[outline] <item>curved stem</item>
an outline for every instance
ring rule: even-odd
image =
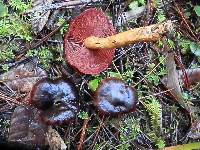
[[[172,22],[170,21],[165,22],[160,24],[154,24],[149,26],[132,29],[121,33],[103,38],[95,37],[93,36],[86,38],[84,42],[85,46],[86,47],[90,49],[107,49],[118,48],[124,46],[128,46],[126,45],[131,44],[139,42],[151,42],[158,41],[162,36],[164,34],[168,33],[172,28]]]

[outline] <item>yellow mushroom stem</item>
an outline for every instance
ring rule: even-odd
[[[86,38],[84,42],[85,47],[89,48],[90,49],[108,49],[117,48],[125,46],[139,42],[153,42],[157,41],[165,34],[172,30],[172,22],[170,21],[169,21],[162,23],[158,24],[154,24],[149,26],[132,29],[121,33],[103,38],[101,38],[93,36]]]

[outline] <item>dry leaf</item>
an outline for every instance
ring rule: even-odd
[[[177,69],[176,71],[176,66],[174,58],[174,54],[172,53],[168,53],[166,60],[167,77],[167,81],[166,85],[168,89],[171,89],[171,91],[170,91],[172,94],[176,99],[179,104],[189,112],[191,112],[190,106],[189,108],[188,106],[184,101],[182,93],[181,88],[179,81],[179,77]]]
[[[192,85],[198,83],[196,82],[200,82],[200,68],[195,68],[193,69],[186,69],[185,71],[188,77],[189,86],[190,85]],[[182,70],[178,70],[178,76],[180,84],[184,86],[183,82],[184,76],[184,75]],[[163,83],[167,84],[165,83],[167,83],[167,78],[166,76],[162,78]]]
[[[36,109],[28,107],[18,106],[15,110],[13,114],[11,119],[11,123],[10,127],[9,136],[8,140],[11,141],[20,142],[25,144],[36,145],[45,145],[45,136],[48,128],[49,127],[41,122],[39,115],[39,111]]]
[[[182,99],[182,94],[178,78],[178,73],[176,69],[176,65],[174,59],[174,54],[172,53],[168,53],[166,60],[167,76],[167,88],[172,89],[171,91],[173,95],[177,98],[178,101]]]
[[[47,77],[47,73],[41,68],[37,66],[37,60],[35,59],[26,63],[20,64],[19,66],[11,68],[9,71],[1,75],[0,76],[0,82],[2,82],[8,86],[10,88],[15,91],[20,92],[26,93],[30,91],[31,90],[33,85],[39,80],[43,78]]]
[[[32,28],[35,34],[39,33],[44,27],[48,20],[48,18],[50,14],[50,10],[40,10],[42,11],[37,11],[32,14],[33,15],[31,20]],[[33,3],[33,7],[32,9],[46,5],[50,4],[54,1],[52,0],[34,0]]]
[[[60,136],[58,132],[54,129],[51,128],[53,127],[49,127],[47,134],[47,140],[51,150],[66,150],[67,148],[66,144],[65,143],[61,137]]]
[[[124,12],[118,16],[117,21],[117,26],[121,26],[125,24],[129,21],[131,20],[135,20],[141,16],[145,10],[145,6],[140,6],[142,7],[137,7],[137,9],[129,10],[131,11]]]

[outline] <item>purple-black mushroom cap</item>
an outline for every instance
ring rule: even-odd
[[[49,79],[45,79],[41,80],[35,84],[32,91],[31,92],[29,103],[40,110],[41,110],[41,116],[42,120],[48,124],[58,125],[71,122],[73,121],[79,111],[79,96],[78,91],[74,83],[67,79],[59,78],[60,79],[53,80]]]
[[[126,85],[124,81],[117,78],[109,78],[102,80],[96,91],[95,102],[94,102],[100,113],[109,115],[114,116],[121,114],[124,114],[135,111],[136,107],[137,97],[136,91],[133,87]]]

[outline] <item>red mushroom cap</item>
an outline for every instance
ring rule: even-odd
[[[115,49],[103,49],[92,50],[85,47],[84,47],[83,43],[86,38],[91,36],[102,37],[106,37],[114,34],[115,30],[113,26],[103,12],[94,8],[92,8],[85,11],[75,18],[71,23],[69,27],[69,31],[65,34],[64,43],[65,54],[65,58],[70,65],[76,68],[81,72],[87,74],[98,74],[102,71],[106,69],[111,62],[114,56],[115,50]]]

